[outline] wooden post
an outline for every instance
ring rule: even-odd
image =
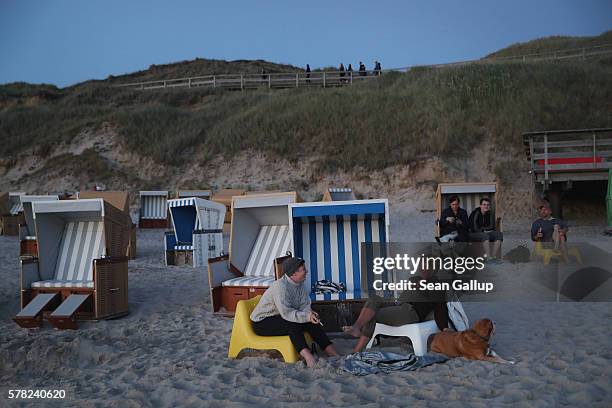
[[[544,170],[545,176],[544,180],[545,190],[547,189],[548,179],[548,161],[549,163],[548,154],[548,139],[546,131],[544,134],[544,156],[545,154],[544,161]]]
[[[191,78],[188,78],[188,88],[191,88]]]
[[[296,88],[299,88],[299,74],[297,73],[295,74],[296,84]]]
[[[241,86],[241,90],[245,89],[244,88],[244,79],[243,74],[241,74],[240,79]]]
[[[594,132],[592,133],[593,147],[593,167],[596,168],[597,168],[596,154],[597,154],[596,143],[596,133]]]
[[[323,72],[323,86],[325,89],[326,85],[326,72]]]
[[[271,74],[268,74],[268,86],[270,90],[271,88]]]
[[[166,88],[167,86],[167,82],[165,79],[163,82],[163,87]]]
[[[213,75],[213,88],[216,88],[216,76]]]

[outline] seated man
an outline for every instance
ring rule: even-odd
[[[500,231],[496,231],[495,220],[493,214],[490,210],[490,199],[484,196],[480,201],[480,206],[474,209],[470,215],[469,220],[469,232],[468,236],[470,241],[475,242],[483,242],[484,254],[488,259],[501,261],[501,241],[503,241],[503,235]]]
[[[443,210],[440,218],[438,222],[440,229],[440,241],[445,242],[451,240],[459,242],[467,242],[468,222],[468,216],[466,210],[460,208],[460,201],[458,196],[452,195],[449,200],[449,207]]]
[[[537,241],[545,243],[554,243],[554,250],[560,250],[565,255],[567,254],[566,239],[566,235],[568,230],[568,226],[563,220],[552,217],[551,214],[550,204],[545,201],[538,206],[538,210],[540,217],[533,222],[531,230],[531,237],[533,241]]]
[[[358,338],[352,353],[361,352],[369,342],[373,335],[377,323],[393,326],[399,326],[416,323],[424,322],[432,311],[438,328],[442,331],[450,330],[448,311],[445,299],[445,294],[438,291],[422,291],[416,294],[409,291],[404,291],[397,300],[371,296],[361,310],[360,314],[353,325],[343,327],[344,332]],[[427,272],[421,272],[420,277],[410,278],[415,281],[424,279],[434,283],[438,280],[434,277],[427,279]]]

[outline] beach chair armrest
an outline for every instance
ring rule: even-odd
[[[38,258],[28,257],[24,257],[20,259],[21,267],[21,278],[20,276],[22,290],[29,289],[32,283],[42,280],[39,271],[38,262]]]
[[[496,231],[502,232],[502,219],[501,217],[497,217],[496,220]]]
[[[28,231],[27,226],[23,224],[19,224],[19,239],[20,241],[25,239],[28,235]]]
[[[211,289],[216,288],[222,286],[222,282],[231,279],[235,278],[239,276],[235,272],[230,269],[228,257],[225,255],[215,258],[211,258],[208,262],[208,266],[209,284]]]

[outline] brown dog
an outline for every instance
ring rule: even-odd
[[[475,323],[473,327],[465,331],[461,332],[444,331],[433,335],[431,341],[431,351],[444,354],[452,358],[459,357],[476,360],[481,360],[500,363],[507,363],[514,364],[514,362],[505,360],[495,353],[489,346],[490,341],[495,332],[495,323],[489,319],[480,319]]]

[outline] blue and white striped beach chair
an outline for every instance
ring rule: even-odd
[[[378,200],[360,200],[290,204],[291,224],[291,231],[293,239],[292,251],[294,255],[303,258],[309,271],[310,278],[307,283],[311,289],[317,281],[326,280],[336,283],[343,283],[347,290],[337,293],[311,293],[312,301],[332,301],[357,300],[368,297],[368,282],[372,282],[374,278],[371,271],[366,266],[368,260],[375,256],[384,256],[389,238],[389,219],[388,202],[385,198]],[[379,243],[364,253],[364,243]],[[384,274],[381,279],[388,280]]]
[[[185,263],[191,264],[195,267],[207,265],[208,259],[218,257],[223,250],[223,225],[226,209],[224,205],[215,202],[194,197],[168,200],[168,207],[171,218],[173,231],[165,233],[164,242],[166,254],[166,265],[183,263],[177,262],[177,255],[181,254],[185,255]]]

